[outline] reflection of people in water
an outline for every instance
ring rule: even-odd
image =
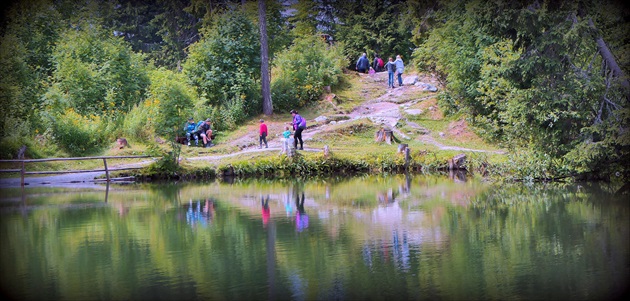
[[[199,223],[202,227],[206,227],[214,216],[215,214],[215,205],[214,201],[209,199],[205,199],[203,210],[201,207],[201,201],[197,201],[195,205],[191,199],[189,202],[189,206],[186,215],[186,219],[187,223],[194,227]]]
[[[296,202],[296,208],[297,206],[296,215],[296,225],[298,232],[300,232],[307,228],[308,228],[309,219],[307,214],[305,212],[304,208],[304,204],[305,196],[303,191],[301,195],[301,201],[299,194],[297,195]]]
[[[263,227],[266,227],[269,221],[270,215],[270,209],[268,204],[269,198],[269,196],[266,197],[266,199],[261,196],[262,214]]]

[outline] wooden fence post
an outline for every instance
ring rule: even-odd
[[[107,158],[103,158],[105,172],[106,174],[106,178],[107,182],[110,182],[110,178],[108,169],[106,159]]]
[[[407,146],[404,150],[405,156],[405,170],[408,170],[410,158],[410,150]]]
[[[25,183],[24,181],[25,173],[25,162],[23,161],[20,163],[22,164],[21,169],[21,187],[24,187]]]

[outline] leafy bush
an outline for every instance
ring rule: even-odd
[[[54,141],[63,149],[73,156],[79,156],[94,153],[107,144],[108,122],[100,117],[95,115],[87,116],[83,116],[70,107],[65,112],[59,113],[54,113],[47,115],[51,126]]]
[[[297,108],[318,100],[323,92],[323,86],[335,86],[339,81],[345,61],[342,51],[343,45],[332,46],[328,45],[318,37],[314,36],[298,40],[286,52],[279,54],[275,62],[271,86],[272,96],[274,108],[280,111],[287,111],[293,108]]]
[[[200,105],[220,108],[222,122],[229,128],[233,128],[248,117],[259,112],[261,107],[260,76],[260,46],[258,32],[253,23],[239,10],[235,10],[219,17],[214,25],[198,43],[191,45],[188,59],[183,65],[185,73],[190,83],[196,90],[200,98],[206,101]]]

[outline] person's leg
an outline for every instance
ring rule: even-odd
[[[209,145],[212,146],[213,146],[212,139],[212,130],[210,129],[206,131],[206,138],[208,142]]]
[[[303,129],[299,128],[297,129],[296,130],[294,136],[294,145],[295,149],[298,149],[297,145],[299,140],[302,149],[303,146],[303,143],[301,134],[302,134]]]
[[[187,132],[186,134],[187,144],[189,146],[191,146],[192,137],[192,133]]]
[[[205,133],[200,133],[200,135],[202,138],[203,146],[206,146],[207,142],[207,138]]]
[[[264,140],[263,136],[264,135],[259,135],[259,148],[262,148],[263,138]]]
[[[266,136],[268,135],[264,134],[262,135],[262,139],[265,145],[265,148],[268,148],[268,146],[266,138]],[[262,144],[261,145],[262,147]]]
[[[296,150],[297,148],[297,143],[299,139],[300,144],[300,148],[298,149],[302,150],[303,148],[303,144],[302,133],[303,129],[299,128],[298,128],[295,133],[295,143],[294,143]]]
[[[388,72],[388,86],[389,88],[393,87],[394,81],[394,73],[392,72]]]
[[[402,80],[402,74],[400,73],[398,73],[398,79],[399,87],[403,85]]]

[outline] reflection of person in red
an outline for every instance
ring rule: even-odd
[[[270,215],[270,209],[268,204],[269,198],[269,196],[265,199],[262,197],[261,198],[262,211],[262,215],[263,227],[266,227],[269,221]]]

